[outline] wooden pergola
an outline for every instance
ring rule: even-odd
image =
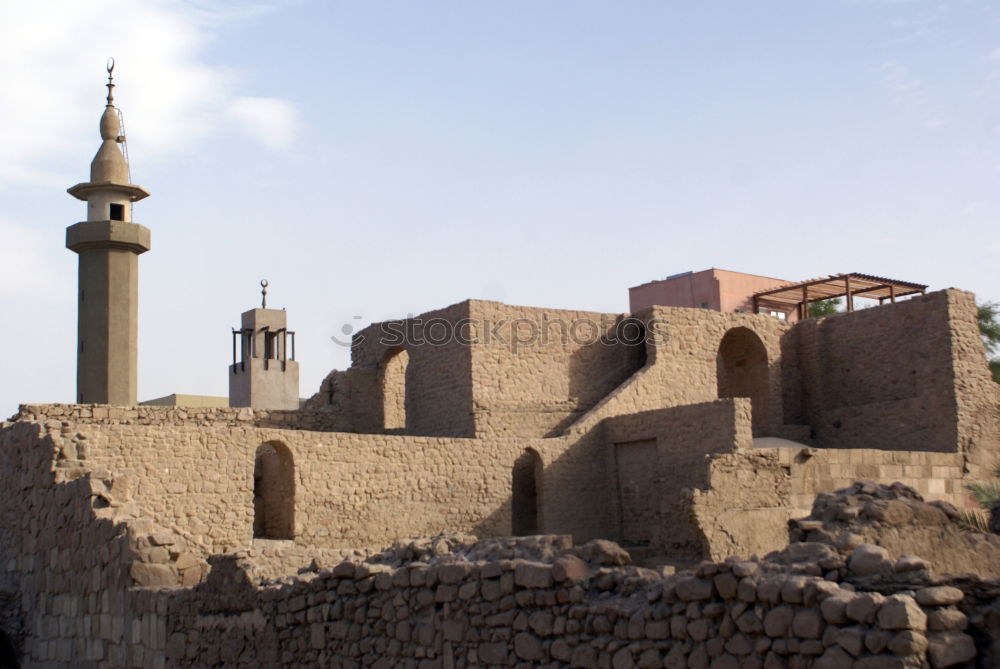
[[[872,299],[878,299],[880,304],[886,301],[895,302],[897,298],[917,294],[924,294],[927,288],[925,285],[858,273],[835,274],[825,278],[813,279],[755,293],[753,299],[754,313],[759,313],[762,307],[787,312],[795,308],[801,321],[808,317],[808,305],[813,302],[846,296],[846,311],[853,311],[853,298],[857,296]]]

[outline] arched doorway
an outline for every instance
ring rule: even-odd
[[[519,536],[538,534],[540,530],[542,463],[541,458],[537,452],[529,448],[524,451],[516,460],[512,471],[512,535]]]
[[[756,436],[765,423],[768,409],[768,396],[769,392],[767,351],[763,343],[756,333],[745,327],[738,327],[727,331],[720,344],[717,359],[718,396],[722,398],[731,397],[749,397],[752,402],[752,415],[753,431]]]
[[[383,417],[383,428],[387,430],[406,429],[406,375],[408,364],[408,353],[402,348],[392,348],[384,354],[380,367],[380,387],[382,399]]]
[[[254,469],[254,515],[253,534],[254,538],[291,540],[294,536],[294,504],[295,490],[293,457],[289,449],[279,442],[267,442],[257,447]]]

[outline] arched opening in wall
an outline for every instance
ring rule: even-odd
[[[517,536],[534,535],[539,533],[541,526],[541,503],[542,461],[540,456],[535,450],[528,448],[515,461],[512,472],[512,535]]]
[[[386,430],[405,429],[407,425],[406,418],[406,373],[409,360],[407,351],[400,348],[393,348],[386,352],[382,360],[380,371],[380,380],[383,414],[383,428]]]
[[[722,398],[731,397],[749,397],[752,402],[753,434],[757,437],[767,415],[768,393],[768,363],[766,347],[756,333],[746,327],[738,327],[727,331],[721,342],[717,357],[718,396]]]
[[[17,656],[15,646],[9,636],[0,630],[0,669],[19,669],[20,665]]]
[[[287,446],[278,442],[268,442],[259,446],[256,451],[254,471],[254,515],[253,538],[290,540],[294,538],[294,504],[295,490],[293,457]]]

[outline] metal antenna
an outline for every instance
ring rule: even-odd
[[[262,288],[261,295],[262,293],[262,309],[266,309],[266,302],[268,282],[265,278],[265,280],[261,280],[260,284]]]
[[[107,102],[107,106],[113,106],[113,88],[116,86],[113,82],[113,75],[112,75],[115,64],[114,57],[109,57],[107,62],[108,82],[106,85],[108,89]]]

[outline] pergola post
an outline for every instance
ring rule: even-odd
[[[889,288],[890,294],[890,301],[891,303],[895,303],[895,286],[890,284]]]
[[[846,302],[846,308],[847,312],[853,312],[853,297],[851,291],[851,286],[850,275],[846,275],[845,278]]]

